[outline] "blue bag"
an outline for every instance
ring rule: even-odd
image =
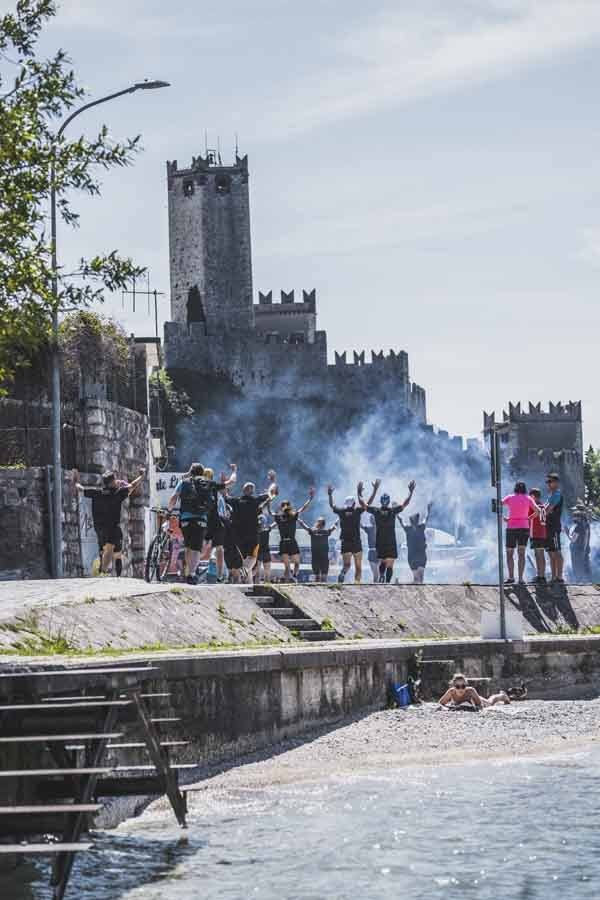
[[[410,688],[408,684],[392,684],[391,689],[393,698],[399,707],[408,707],[412,702],[412,698]]]

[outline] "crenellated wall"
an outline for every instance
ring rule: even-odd
[[[527,411],[521,408],[521,403],[509,403],[508,411],[504,410],[502,416],[500,438],[503,460],[510,474],[524,479],[532,486],[543,487],[544,475],[553,470],[560,475],[568,506],[584,498],[582,409],[581,402],[557,403],[550,402],[546,411],[540,403],[534,404],[530,402]],[[484,429],[487,434],[497,424],[495,413],[484,413]]]

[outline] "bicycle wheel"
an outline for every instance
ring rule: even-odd
[[[145,573],[144,575],[146,582],[150,583],[156,578],[157,582],[161,580],[160,575],[160,561],[161,553],[162,537],[159,533],[153,539],[151,543],[146,557],[145,566]]]
[[[166,538],[162,542],[159,552],[157,564],[157,573],[156,575],[157,581],[162,582],[169,573],[170,566],[173,548],[172,542],[170,538]]]

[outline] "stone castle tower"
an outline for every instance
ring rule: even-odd
[[[237,156],[233,166],[222,166],[211,153],[206,157],[194,157],[190,168],[179,169],[176,161],[167,163],[171,286],[171,317],[173,322],[188,326],[194,324],[203,327],[208,335],[226,327],[248,331],[254,325],[248,177],[248,160]]]
[[[273,302],[273,291],[259,292],[257,304],[253,297],[250,219],[247,156],[236,155],[234,165],[224,166],[216,153],[193,157],[190,168],[179,168],[176,161],[167,163],[171,289],[171,321],[165,324],[165,362],[169,371],[185,373],[186,385],[196,382],[201,392],[214,378],[258,399],[273,398],[326,402],[332,399],[350,412],[385,404],[395,419],[426,422],[425,390],[410,381],[407,354],[403,351],[371,351],[371,361],[365,360],[365,351],[354,352],[353,362],[347,361],[346,353],[335,354],[333,365],[328,363],[327,334],[317,328],[317,291],[302,291],[302,300],[296,300],[295,291],[281,291],[280,302]]]
[[[509,411],[503,411],[502,426],[500,437],[503,459],[512,477],[524,479],[530,488],[536,486],[544,490],[544,478],[547,473],[555,471],[560,475],[563,489],[568,505],[572,505],[579,499],[584,499],[582,413],[581,402],[557,403],[550,402],[547,410],[543,410],[541,403],[530,403],[526,412],[519,403],[509,403]],[[487,434],[496,423],[495,414],[484,413],[484,430]]]

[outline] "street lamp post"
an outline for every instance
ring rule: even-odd
[[[56,183],[55,160],[53,151],[50,173],[51,252],[52,292],[53,299],[52,318],[52,437],[53,487],[52,511],[54,538],[53,576],[60,579],[63,574],[62,543],[62,471],[61,448],[61,405],[60,360],[58,339],[59,315],[57,246]],[[136,83],[125,89],[90,102],[77,109],[66,118],[57,132],[55,140],[60,138],[68,124],[76,117],[90,108],[127,94],[141,90],[156,89],[169,86],[169,82],[153,80]]]

